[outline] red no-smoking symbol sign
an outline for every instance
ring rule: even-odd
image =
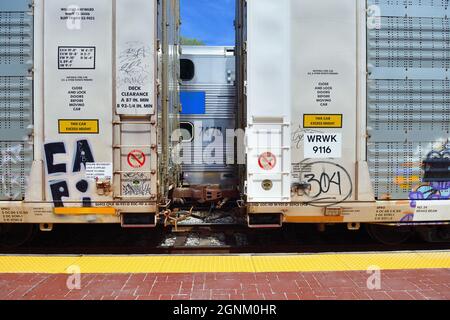
[[[265,152],[259,156],[258,163],[261,168],[265,170],[271,170],[276,166],[277,160],[276,156],[272,153],[270,152]]]
[[[129,165],[133,168],[139,168],[143,167],[146,161],[146,157],[144,153],[140,150],[132,150],[128,155],[127,160]]]

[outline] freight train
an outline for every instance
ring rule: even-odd
[[[276,228],[291,223],[317,224],[322,230],[329,224],[345,224],[349,230],[357,230],[364,224],[375,239],[390,244],[405,241],[416,231],[427,241],[448,241],[450,237],[450,67],[449,1],[420,0],[236,0],[236,47],[181,47],[179,36],[180,17],[178,0],[0,0],[0,241],[10,245],[24,243],[37,225],[43,231],[51,231],[57,224],[119,224],[125,228],[151,228],[161,223],[173,227],[200,211],[204,217],[219,211],[232,213],[250,228]]]

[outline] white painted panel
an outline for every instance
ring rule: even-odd
[[[155,1],[141,0],[116,0],[116,53],[117,57],[116,66],[116,82],[117,89],[116,97],[117,113],[127,115],[146,115],[155,113],[154,87],[155,71],[155,15]]]
[[[290,0],[248,0],[248,68],[247,72],[248,82],[248,87],[247,91],[248,101],[247,109],[249,118],[261,116],[283,116],[288,117],[290,114],[290,81],[289,77],[290,71]]]
[[[96,195],[94,182],[85,183],[86,174],[84,162],[112,162],[112,116],[113,112],[112,89],[112,28],[113,24],[112,9],[112,2],[108,0],[44,0],[44,122],[46,177],[47,190],[45,199],[57,201],[73,201],[107,199]],[[80,125],[80,120],[98,120],[98,130],[93,130],[74,133],[60,133],[59,120],[72,120]],[[58,192],[63,197],[55,196]]]
[[[281,119],[277,122],[272,119],[272,123],[267,122],[271,119],[260,118],[256,118],[266,122],[261,122],[249,123],[249,127],[247,131],[247,162],[248,184],[248,202],[290,202],[290,140],[289,123],[286,118]],[[267,190],[263,187],[268,182],[272,187]]]
[[[417,201],[413,221],[421,222],[432,221],[443,221],[450,220],[450,212],[448,209],[450,205],[450,201],[446,200],[442,200],[438,201]]]
[[[285,202],[290,200],[290,115],[291,111],[290,102],[290,64],[291,60],[290,43],[290,0],[248,0],[248,69],[247,100],[248,128],[247,132],[248,202]],[[263,185],[272,185],[268,190],[264,189]],[[260,161],[266,161],[267,168],[262,165]],[[266,153],[271,156],[265,157]],[[267,161],[266,157],[272,159]]]
[[[281,167],[276,166],[272,169],[281,175],[282,193],[277,190],[270,197],[272,201],[320,201],[324,199],[337,202],[354,199],[356,156],[357,72],[357,19],[358,15],[357,0],[281,0],[277,1],[265,0],[249,0],[247,14],[248,35],[247,44],[247,76],[248,170],[249,174],[247,183],[250,202],[269,201],[266,193],[261,191],[260,182],[264,174],[258,166],[258,157],[263,153],[270,150],[274,155],[279,154]],[[304,148],[304,138],[307,133],[316,134],[335,134],[341,137],[341,142],[336,144],[331,155],[315,158],[331,158],[326,164],[304,161],[312,156]],[[321,192],[320,186],[310,184],[312,188],[320,188],[307,193],[296,192],[291,194],[291,184],[303,186],[323,175],[331,177],[345,177],[345,181],[336,182],[343,188],[324,188],[326,192]],[[342,120],[342,125],[318,128],[304,126],[303,119],[306,114],[333,115]],[[281,128],[283,135],[282,143],[265,146],[267,140],[277,134],[263,133],[264,125],[270,125],[272,129]],[[287,159],[288,167],[283,166]],[[288,138],[283,137],[287,132]]]
[[[354,199],[355,179],[357,116],[357,69],[358,65],[357,52],[357,0],[291,0],[291,63],[292,151],[292,182],[310,186],[311,190],[293,195],[293,201],[324,201],[337,202]],[[303,142],[309,134],[341,134],[341,143],[335,143],[331,154],[315,154],[311,148],[315,146]],[[336,118],[342,116],[342,128],[338,123],[315,127],[304,122],[305,115],[324,115]],[[342,180],[336,182],[341,188],[328,188],[315,183],[314,179],[325,177],[341,176]],[[321,158],[331,158],[328,165],[315,160]],[[308,157],[312,160],[305,161]],[[316,144],[320,147],[324,144]]]

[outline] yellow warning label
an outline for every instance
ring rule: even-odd
[[[58,120],[59,132],[61,134],[99,134],[99,120]]]
[[[341,114],[328,115],[322,114],[305,114],[304,116],[304,120],[303,127],[306,128],[342,128],[343,120],[343,115]]]

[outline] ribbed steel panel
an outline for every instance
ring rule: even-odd
[[[206,91],[206,113],[200,116],[205,119],[210,118],[214,119],[223,118],[230,118],[234,119],[236,115],[236,88],[231,85],[226,85],[200,84],[195,85],[183,84],[182,90],[187,91]],[[184,115],[181,117],[185,118],[189,117],[188,115]]]
[[[373,68],[392,68],[396,67],[407,68],[449,68],[450,64],[450,27],[448,19],[440,18],[420,18],[390,17],[381,17],[381,29],[371,29],[368,33],[368,48],[369,72]]]
[[[17,76],[28,76],[31,66],[32,68],[33,34],[33,16],[28,12],[19,12],[5,11],[5,7],[8,8],[7,1],[0,1],[0,76],[11,75],[12,72]]]
[[[424,173],[421,164],[433,147],[431,142],[377,142],[369,144],[368,153],[369,165],[374,187],[374,191],[377,196],[381,198],[404,199],[408,199],[413,186],[417,186],[423,183],[423,177]]]
[[[380,13],[379,28],[369,28],[367,32],[368,85],[367,90],[367,117],[369,138],[368,147],[368,161],[376,198],[408,199],[413,188],[430,181],[425,181],[423,163],[433,151],[441,152],[445,151],[450,129],[450,81],[448,80],[450,63],[450,24],[448,18],[443,13],[447,12],[449,2],[440,0],[369,0],[367,5],[377,5]],[[443,172],[433,178],[436,182],[448,180],[448,172]]]
[[[26,138],[30,133],[30,129],[29,127],[32,122],[32,81],[24,77],[4,76],[0,76],[0,136],[1,141],[14,141],[26,139]]]
[[[201,123],[204,130],[215,128],[220,129],[223,136],[224,146],[221,154],[216,155],[215,159],[222,159],[222,164],[206,164],[205,160],[212,161],[203,157],[205,148],[213,141],[204,134],[202,146],[194,143],[192,147],[192,164],[183,164],[184,180],[191,184],[221,184],[225,186],[234,186],[238,184],[236,166],[227,164],[227,155],[234,155],[234,146],[226,143],[226,129],[234,130],[236,126],[237,106],[237,91],[234,81],[235,68],[234,57],[228,54],[233,48],[219,47],[208,47],[200,46],[196,47],[184,47],[182,58],[189,59],[195,64],[195,74],[193,80],[182,82],[181,91],[206,92],[205,114],[182,114],[180,122]]]
[[[448,125],[450,121],[450,81],[432,80],[370,80],[368,83],[368,115],[369,129],[372,135],[385,135],[390,134],[390,131],[396,131],[404,134],[409,131],[448,131]]]
[[[11,1],[1,0],[0,5],[0,200],[22,200],[25,192],[26,180],[30,170],[32,161],[32,146],[26,142],[31,133],[33,88],[32,82],[33,50],[33,18],[31,12],[32,1]]]
[[[447,0],[368,0],[368,5],[378,5],[385,9],[390,6],[394,6],[400,8],[398,9],[403,9],[408,6],[413,7],[417,6],[438,8],[439,9],[448,7],[449,1]]]
[[[189,123],[201,122],[204,128],[222,128],[224,137],[227,129],[234,130],[236,123],[236,88],[231,85],[183,85],[181,90],[190,91],[206,91],[206,107],[205,114],[185,115],[181,115],[181,122],[191,122]],[[203,149],[209,144],[206,141],[201,149],[194,145],[192,152],[193,164],[183,166],[184,172],[202,172],[206,171],[230,173],[235,171],[235,168],[226,164],[226,155],[234,153],[233,147],[225,144],[222,157],[224,164],[203,164],[204,160],[202,157]]]

